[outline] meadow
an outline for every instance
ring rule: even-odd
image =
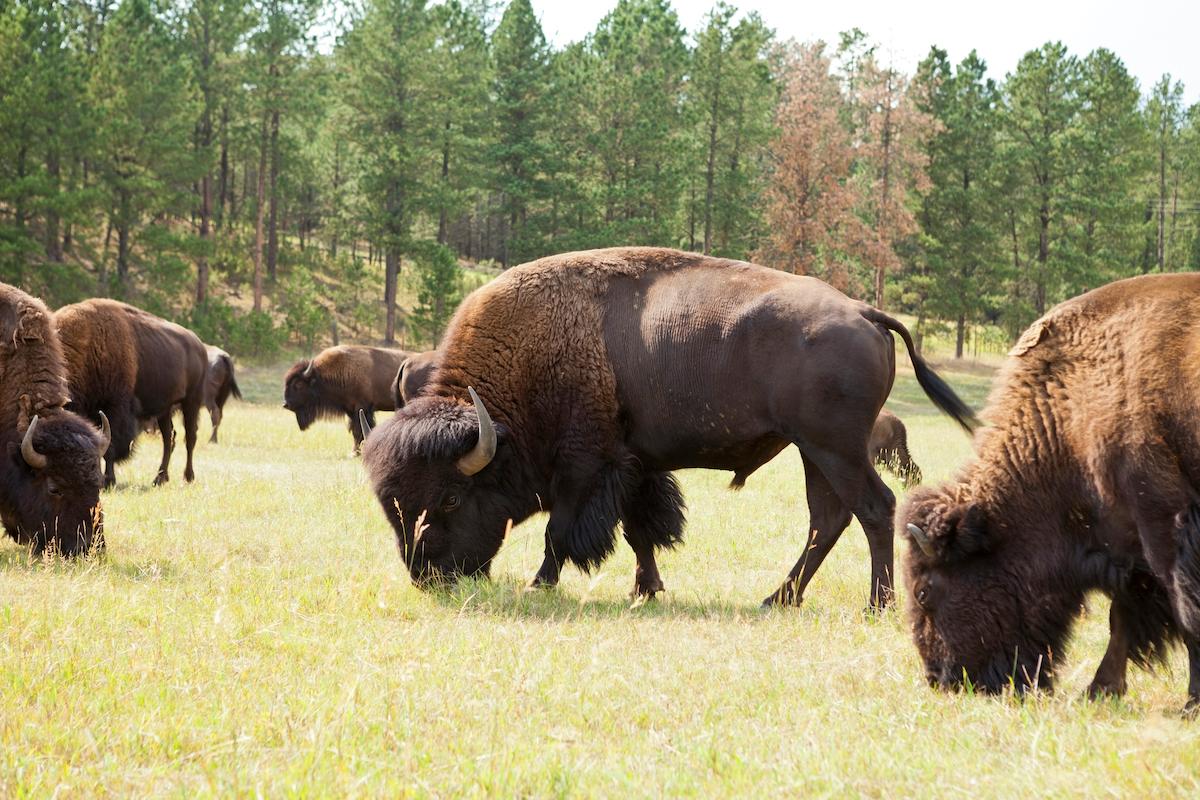
[[[630,604],[633,560],[625,545],[591,577],[569,568],[558,590],[529,593],[523,587],[542,559],[542,517],[513,529],[488,582],[468,581],[446,594],[425,594],[411,586],[343,424],[321,423],[303,435],[279,404],[281,367],[242,369],[247,401],[228,406],[220,445],[200,444],[194,485],[183,484],[178,450],[168,487],[152,489],[160,442],[148,436],[106,496],[108,554],[71,563],[36,559],[7,539],[0,547],[0,797],[61,796],[748,796],[1195,796],[1200,790],[1200,724],[1179,718],[1187,679],[1182,652],[1154,675],[1134,670],[1127,699],[1092,703],[1082,696],[1106,642],[1107,600],[1093,597],[1067,654],[1057,693],[1021,699],[937,693],[925,685],[901,604],[878,616],[864,615],[870,565],[858,524],[848,529],[811,586],[802,609],[761,610],[758,601],[775,588],[799,554],[807,521],[799,457],[788,451],[733,494],[724,473],[693,471],[680,474],[690,511],[685,545],[659,558],[668,591],[655,602]],[[969,443],[951,422],[937,414],[903,369],[889,406],[908,423],[911,448],[928,481],[944,480],[968,457]],[[977,406],[989,386],[990,369],[947,366],[941,372]]]

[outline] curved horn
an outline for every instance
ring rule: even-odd
[[[35,430],[38,424],[39,419],[36,414],[32,419],[23,438],[21,445],[21,452],[24,459],[31,468],[38,469],[43,469],[47,466],[48,460],[46,456],[36,451],[33,442],[33,438]]]
[[[358,410],[358,419],[363,440],[365,440],[371,434],[372,429],[369,423],[364,409],[360,408]]]
[[[302,375],[305,379],[309,379],[312,377],[315,364],[315,360],[310,360],[307,366]]]
[[[474,449],[459,459],[457,463],[458,471],[467,476],[474,475],[486,467],[494,458],[497,446],[497,436],[494,425],[481,399],[472,387],[467,387],[474,405],[479,421],[479,436],[478,441]]]
[[[910,535],[915,543],[924,554],[929,557],[933,557],[934,555],[932,544],[927,534],[918,526],[909,522],[906,526],[907,531]]]
[[[101,422],[101,433],[102,441],[99,450],[102,455],[106,453],[111,443],[111,429],[109,420],[102,410],[99,414]]]

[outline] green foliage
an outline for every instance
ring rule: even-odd
[[[420,248],[413,260],[414,275],[413,280],[417,301],[410,315],[409,323],[418,341],[430,348],[437,346],[462,295],[462,272],[452,251],[442,245],[430,244]]]
[[[281,287],[279,308],[284,317],[284,326],[287,332],[308,351],[313,350],[318,339],[329,331],[331,322],[329,312],[318,300],[321,294],[311,272],[303,266],[295,266]]]

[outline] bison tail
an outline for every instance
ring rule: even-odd
[[[934,372],[917,352],[910,334],[906,327],[896,319],[874,308],[868,308],[864,315],[868,320],[897,333],[903,341],[910,357],[918,383],[926,394],[940,410],[953,418],[968,434],[972,434],[981,424],[975,413],[953,390],[944,380]]]
[[[242,400],[243,398],[240,388],[237,383],[234,366],[231,358],[227,355],[221,357],[225,361],[228,372],[230,388],[233,396],[238,400]]]
[[[1176,612],[1183,628],[1193,637],[1200,636],[1200,507],[1193,503],[1186,511],[1179,515],[1177,522],[1178,549],[1174,571],[1176,595],[1175,600]]]

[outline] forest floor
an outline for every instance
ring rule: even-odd
[[[852,524],[818,574],[801,609],[759,609],[800,553],[807,518],[799,457],[789,450],[732,494],[725,473],[690,471],[679,475],[690,510],[686,543],[659,559],[668,591],[657,602],[630,605],[633,559],[624,545],[591,577],[569,568],[557,591],[523,591],[542,557],[542,517],[513,529],[487,582],[465,582],[448,594],[426,594],[411,586],[343,424],[323,422],[303,434],[279,404],[281,367],[244,372],[247,402],[229,404],[219,445],[199,445],[194,485],[183,484],[178,449],[169,486],[151,489],[160,442],[144,437],[133,461],[118,468],[118,487],[105,495],[108,554],[70,563],[36,560],[11,542],[0,544],[0,796],[592,796],[596,797],[733,796],[1195,796],[1200,790],[1200,724],[1180,719],[1187,674],[1181,652],[1156,674],[1133,671],[1127,700],[1090,703],[1082,695],[1106,643],[1107,600],[1095,596],[1069,647],[1057,694],[1018,699],[940,693],[927,688],[900,604],[879,616],[865,616],[869,561],[862,531]],[[891,405],[907,421],[913,454],[930,482],[947,478],[969,455],[968,440],[921,396],[908,370],[902,370]],[[988,370],[943,365],[942,374],[978,407],[989,384]]]

